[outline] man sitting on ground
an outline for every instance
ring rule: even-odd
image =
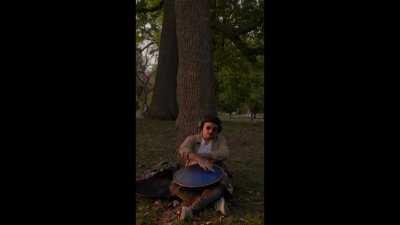
[[[202,168],[205,170],[212,170],[214,164],[223,168],[224,175],[220,182],[204,188],[197,190],[182,187],[174,183],[171,184],[170,188],[171,194],[176,196],[183,200],[183,206],[180,215],[180,220],[184,220],[191,217],[212,203],[215,203],[216,210],[225,215],[227,214],[227,209],[224,196],[230,196],[233,192],[233,188],[231,182],[231,177],[223,161],[227,159],[229,154],[229,150],[225,139],[220,133],[222,130],[221,120],[217,117],[208,115],[204,117],[199,126],[200,131],[199,134],[188,136],[178,149],[178,156],[181,162],[186,166],[198,164]]]

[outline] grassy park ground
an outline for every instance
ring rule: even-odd
[[[255,122],[236,120],[231,121],[223,121],[224,130],[223,131],[224,135],[227,139],[231,153],[229,158],[226,163],[233,172],[234,192],[234,198],[229,203],[230,215],[222,217],[211,207],[200,214],[190,222],[178,222],[174,214],[179,208],[168,209],[168,201],[164,200],[159,201],[147,199],[136,199],[136,225],[155,224],[169,224],[173,225],[182,224],[247,224],[251,225],[264,224],[264,126],[262,121],[258,120]],[[163,160],[175,161],[175,138],[176,134],[174,121],[160,121],[144,119],[136,119],[136,175],[140,174],[145,170]]]

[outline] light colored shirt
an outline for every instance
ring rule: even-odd
[[[212,141],[209,141],[207,144],[203,138],[202,140],[198,150],[197,154],[203,155],[207,155],[211,153],[212,145]]]

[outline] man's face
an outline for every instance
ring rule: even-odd
[[[218,130],[218,126],[215,124],[211,122],[205,122],[203,126],[202,133],[202,135],[205,140],[210,140],[216,137]]]

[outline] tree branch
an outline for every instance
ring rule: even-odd
[[[147,8],[146,7],[145,1],[143,1],[139,2],[136,6],[136,13],[143,13],[154,12],[162,9],[164,1],[165,0],[160,0],[160,3],[157,5]]]
[[[232,37],[235,36],[240,36],[248,33],[257,29],[263,23],[263,19],[258,19],[256,22],[252,23],[248,23],[246,24],[244,23],[238,26],[238,28],[233,27],[231,24],[221,23],[217,20],[214,22],[216,23],[211,26],[214,28],[218,31],[219,31],[225,35]]]
[[[245,34],[240,32],[247,32],[251,31],[250,28],[253,27],[255,28],[259,25],[250,26],[249,27],[240,29],[240,28],[236,29],[231,26],[232,25],[226,24],[222,24],[217,22],[215,25],[215,29],[222,33],[225,37],[232,41],[237,48],[245,55],[251,60],[254,60],[254,56],[259,55],[263,55],[264,53],[264,46],[260,46],[255,48],[250,46],[246,43],[240,39],[240,35]]]
[[[156,43],[152,41],[150,42],[145,46],[142,48],[137,48],[137,50],[141,53],[149,47],[154,44]]]
[[[257,17],[258,19],[254,22],[253,23],[241,24],[237,29],[233,28],[233,32],[238,35],[242,35],[250,32],[257,29],[261,24],[262,26],[263,21],[263,17]]]

